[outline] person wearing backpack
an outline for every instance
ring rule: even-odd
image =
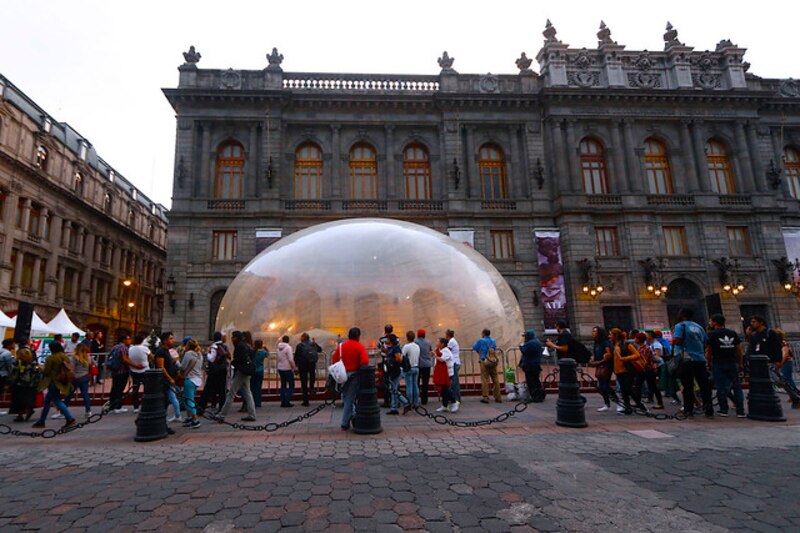
[[[673,342],[676,354],[680,352],[688,356],[688,360],[681,366],[679,378],[683,386],[683,412],[686,417],[693,416],[695,401],[694,382],[698,384],[701,392],[702,404],[706,417],[713,418],[714,414],[712,399],[712,394],[707,367],[705,348],[708,338],[704,328],[692,320],[694,314],[691,309],[685,308],[679,311],[678,316],[679,323],[675,327],[673,333]]]
[[[14,359],[12,351],[15,349],[15,343],[14,339],[6,339],[2,341],[2,348],[0,348],[0,396],[3,396],[5,388],[12,371]],[[0,414],[5,414],[5,412],[0,411]]]
[[[414,342],[415,338],[415,332],[410,330],[406,334],[407,343],[403,346],[402,351],[405,378],[406,390],[410,404],[414,407],[418,406],[420,402],[419,387],[420,346]]]
[[[39,419],[33,424],[33,428],[44,428],[51,404],[54,404],[66,420],[64,427],[70,427],[76,424],[76,421],[63,401],[62,397],[71,394],[73,389],[72,382],[74,378],[73,368],[68,356],[63,352],[63,346],[54,340],[48,346],[51,352],[45,361],[44,368],[38,386],[39,391],[47,391]]]
[[[316,372],[316,368],[321,347],[316,343],[311,341],[309,335],[305,332],[301,334],[301,341],[296,347],[294,355],[294,360],[297,367],[301,384],[302,402],[302,406],[309,406],[309,391],[314,392]]]
[[[206,368],[206,380],[197,411],[200,416],[204,413],[209,403],[218,411],[222,408],[227,394],[228,365],[230,361],[230,353],[226,344],[226,336],[220,332],[214,332],[212,339],[212,343],[209,348],[206,358],[207,363]]]
[[[234,346],[234,350],[232,364],[234,372],[230,387],[228,390],[225,402],[222,408],[216,418],[219,422],[223,422],[234,401],[234,396],[237,391],[241,392],[243,399],[246,403],[248,416],[242,418],[241,421],[251,422],[256,420],[256,415],[253,397],[249,385],[249,381],[255,370],[255,364],[253,358],[253,351],[245,341],[243,333],[235,330],[232,334],[232,339]]]
[[[387,338],[388,346],[386,352],[386,363],[388,384],[391,400],[391,406],[388,415],[399,415],[398,403],[402,403],[404,408],[403,412],[404,416],[411,409],[411,405],[408,399],[400,393],[399,387],[402,374],[402,363],[403,359],[398,337],[391,333]]]
[[[132,366],[140,370],[141,366],[131,361],[128,356],[128,352],[131,342],[131,336],[127,334],[120,334],[118,338],[118,342],[109,353],[106,359],[105,366],[110,371],[112,378],[112,386],[110,394],[110,405],[116,414],[127,412],[127,408],[123,408],[121,400],[129,377],[129,368]]]
[[[540,379],[543,347],[537,338],[534,329],[530,327],[523,335],[525,342],[520,347],[521,358],[519,364],[525,374],[527,387],[530,400],[534,402],[541,402],[544,398],[544,393]]]
[[[497,371],[499,354],[497,352],[497,346],[495,340],[491,338],[489,329],[482,330],[482,337],[475,342],[472,348],[478,355],[481,375],[481,386],[482,396],[481,403],[489,403],[489,381],[492,381],[492,389],[495,402],[502,403],[501,390]]]

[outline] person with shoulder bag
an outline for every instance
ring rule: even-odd
[[[70,427],[76,424],[76,421],[63,401],[62,397],[71,394],[73,389],[74,369],[68,357],[63,351],[63,346],[55,340],[48,345],[51,353],[45,361],[44,369],[38,387],[39,391],[47,390],[39,420],[33,424],[33,428],[44,428],[51,403],[54,404],[66,420],[64,427]]]
[[[203,414],[209,404],[218,411],[223,406],[227,393],[228,367],[230,360],[230,353],[226,344],[226,336],[220,332],[214,332],[211,344],[206,355],[206,380],[200,400],[198,410],[199,415]]]
[[[695,401],[694,383],[697,383],[700,389],[702,400],[702,405],[706,416],[710,418],[714,416],[711,387],[707,367],[705,348],[708,338],[704,328],[692,320],[694,312],[686,308],[679,311],[678,316],[679,323],[675,327],[673,334],[673,343],[676,347],[675,352],[676,358],[680,350],[682,361],[679,368],[679,378],[683,387],[683,412],[686,417],[693,416]]]
[[[655,396],[656,404],[652,408],[659,410],[664,409],[662,396],[657,383],[658,362],[652,349],[647,343],[647,334],[643,332],[638,332],[635,337],[635,345],[641,357],[639,361],[639,369],[637,379],[638,387],[641,393],[642,384],[647,383],[649,394]]]
[[[254,371],[255,366],[252,357],[252,350],[245,341],[243,332],[235,330],[232,334],[232,340],[234,344],[234,351],[232,364],[234,369],[234,374],[223,406],[216,418],[220,423],[224,421],[227,414],[234,402],[234,396],[237,391],[241,392],[244,401],[247,409],[247,416],[242,418],[241,421],[251,422],[256,420],[256,412],[252,392],[249,386],[249,380]]]
[[[191,429],[196,429],[200,427],[200,423],[196,407],[196,393],[197,389],[202,383],[202,356],[198,341],[190,338],[185,345],[185,349],[179,371],[181,375],[185,376],[183,384],[183,395],[187,415],[183,425]]]
[[[634,387],[635,379],[636,367],[633,362],[641,360],[641,356],[633,345],[625,342],[626,336],[624,332],[618,328],[613,328],[609,335],[609,341],[613,344],[614,366],[614,372],[620,385],[624,407],[617,410],[629,416],[633,412],[630,401],[632,396],[635,403],[635,407],[644,411],[648,411],[642,402],[640,391]]]
[[[492,390],[495,402],[501,403],[502,399],[500,389],[500,385],[497,373],[498,361],[497,346],[495,340],[491,338],[489,329],[483,329],[481,338],[475,342],[472,348],[478,355],[481,375],[481,386],[482,396],[481,403],[489,403],[489,381],[492,381]]]
[[[16,414],[15,422],[28,421],[33,415],[38,387],[42,377],[42,373],[31,350],[26,348],[22,348],[16,351],[16,356],[9,379],[11,386],[11,403],[10,414]]]
[[[616,404],[620,401],[615,390],[611,388],[610,383],[612,378],[614,363],[613,345],[609,340],[609,336],[604,329],[598,326],[593,328],[592,332],[592,336],[594,340],[592,361],[588,362],[590,366],[595,368],[595,376],[598,381],[598,388],[602,396],[605,405],[597,409],[598,412],[604,412],[610,409],[610,401],[613,400]]]

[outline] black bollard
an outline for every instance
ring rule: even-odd
[[[766,355],[755,355],[749,357],[750,379],[747,399],[748,403],[748,418],[756,420],[781,422],[786,420],[783,414],[781,401],[774,389],[773,383],[770,377],[768,365],[769,359]]]
[[[580,386],[577,380],[577,374],[576,370],[577,364],[575,360],[567,358],[558,360],[559,370],[559,395],[557,401],[557,417],[556,424],[560,426],[579,428],[587,427],[584,408],[585,401],[580,392]]]
[[[166,437],[168,433],[167,427],[166,402],[163,371],[161,369],[145,371],[143,379],[144,393],[140,411],[136,420],[137,431],[134,441],[143,442],[158,440]]]
[[[352,422],[353,432],[357,434],[377,434],[382,432],[380,413],[380,408],[378,404],[377,390],[375,380],[375,367],[370,365],[361,366],[358,372],[359,385],[359,389],[356,402],[356,412]]]

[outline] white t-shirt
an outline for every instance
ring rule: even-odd
[[[75,349],[80,342],[80,341],[75,342],[70,339],[64,342],[64,349],[65,353],[70,354],[74,353]]]
[[[144,366],[144,368],[140,369],[130,367],[130,371],[134,373],[143,373],[150,368],[149,367],[148,356],[150,352],[146,346],[142,345],[132,345],[128,351],[128,358],[133,363]]]
[[[448,342],[447,348],[451,351],[452,355],[452,364],[456,364],[461,365],[460,357],[459,352],[459,344],[453,336]]]
[[[413,342],[409,342],[402,347],[402,354],[408,357],[411,367],[414,368],[419,366],[420,348],[417,344]]]
[[[451,350],[447,347],[446,347],[441,350],[441,356],[442,360],[447,364],[448,374],[451,378],[454,374],[454,363],[453,354]]]

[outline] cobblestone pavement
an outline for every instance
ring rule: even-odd
[[[502,423],[482,428],[460,429],[437,425],[419,416],[383,417],[384,433],[366,438],[338,430],[339,410],[327,409],[314,418],[273,434],[239,432],[207,421],[199,431],[177,429],[178,435],[153,443],[134,443],[133,415],[117,415],[66,436],[47,441],[0,436],[0,531],[42,530],[57,531],[203,530],[213,532],[242,530],[277,531],[603,531],[799,531],[800,509],[796,502],[800,481],[800,412],[787,410],[788,422],[771,424],[733,418],[676,422],[593,412],[599,400],[590,394],[587,415],[589,427],[580,431],[554,426],[555,403],[551,398]],[[483,405],[470,398],[456,417],[470,421],[497,414],[511,405]],[[270,405],[260,411],[260,420],[279,421],[303,412],[298,408],[283,410]]]

